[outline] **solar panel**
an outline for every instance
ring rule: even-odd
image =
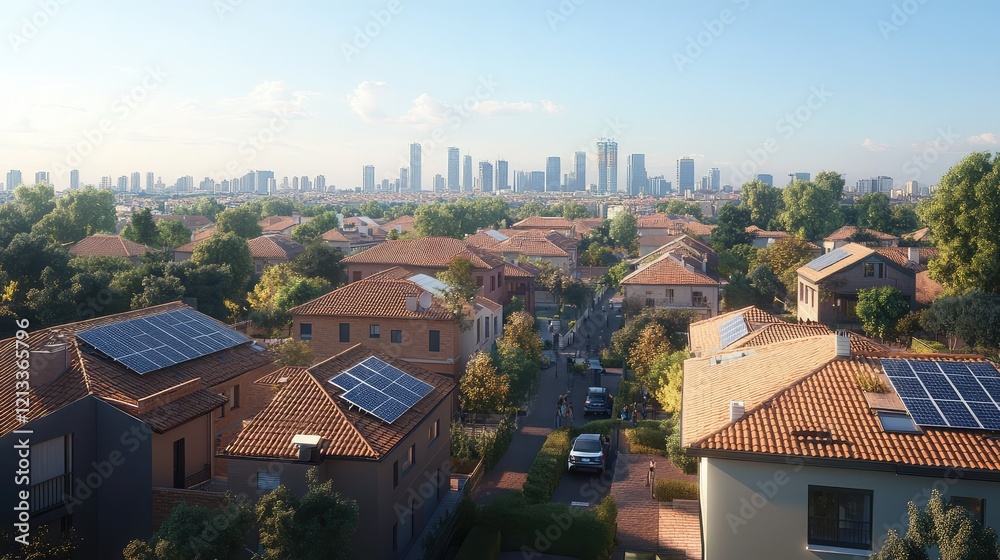
[[[77,333],[77,337],[87,344],[139,374],[144,374],[252,341],[248,338],[191,309],[186,308],[110,324]]]
[[[993,365],[986,362],[953,362],[930,360],[894,360],[884,359],[882,366],[891,383],[917,425],[973,429],[1000,430],[1000,374]]]
[[[719,325],[720,347],[725,348],[748,334],[747,326],[742,314],[730,319]]]
[[[852,254],[842,249],[838,248],[815,259],[806,264],[806,266],[814,270],[819,271],[836,263]]]
[[[375,357],[371,357],[330,379],[330,383],[347,392],[340,396],[350,403],[388,423],[392,423],[433,390],[432,386]]]

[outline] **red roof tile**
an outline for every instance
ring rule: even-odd
[[[460,256],[469,259],[476,268],[492,269],[502,265],[502,260],[479,249],[472,247],[465,241],[446,237],[427,237],[419,239],[409,239],[389,240],[342,259],[346,263],[356,263],[447,268],[453,259]]]
[[[294,316],[347,316],[416,319],[447,320],[454,320],[454,315],[442,307],[437,298],[432,298],[432,304],[428,309],[412,311],[407,308],[407,299],[419,297],[425,291],[409,279],[395,277],[394,271],[413,276],[401,268],[395,267],[389,271],[351,283],[304,304],[290,309],[289,313]]]
[[[713,279],[700,271],[694,271],[690,270],[680,263],[671,255],[667,254],[650,264],[636,270],[621,280],[621,285],[719,285],[718,281]]]
[[[87,257],[96,256],[114,256],[128,258],[138,257],[155,250],[145,245],[139,244],[118,235],[96,234],[87,237],[73,244],[69,250],[70,255]]]
[[[282,259],[293,260],[305,251],[304,246],[282,235],[264,235],[247,241],[250,251],[252,257],[262,259]]]
[[[900,239],[896,236],[875,230],[862,228],[851,225],[846,225],[841,227],[823,239],[826,241],[845,241],[849,240],[856,235],[860,233],[873,237],[878,240],[892,241]]]

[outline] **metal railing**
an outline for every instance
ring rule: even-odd
[[[191,489],[204,483],[211,480],[211,466],[205,463],[205,467],[200,471],[188,476],[184,480],[184,488]]]
[[[30,493],[31,497],[31,509],[32,513],[36,513],[56,507],[63,504],[72,494],[72,473],[66,473],[32,485]]]

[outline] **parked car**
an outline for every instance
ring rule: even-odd
[[[607,463],[609,445],[604,436],[597,434],[582,434],[573,440],[568,459],[567,468],[570,472],[584,469],[597,471],[603,474]]]
[[[584,404],[584,414],[591,413],[604,414],[613,415],[613,397],[609,394],[608,389],[604,387],[593,386],[588,388],[588,392]]]

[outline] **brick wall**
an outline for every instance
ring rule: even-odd
[[[224,505],[224,493],[164,488],[152,488],[152,529],[154,533],[176,507],[182,503],[212,508],[222,509]]]

